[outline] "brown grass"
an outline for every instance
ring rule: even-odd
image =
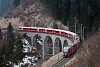
[[[100,32],[99,32],[95,34],[94,35],[87,39],[80,50],[80,51],[75,57],[75,59],[74,59],[69,63],[66,64],[65,67],[100,67]],[[77,60],[77,61],[76,62],[76,60]]]

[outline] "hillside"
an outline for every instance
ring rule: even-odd
[[[64,66],[67,67],[100,67],[100,32],[97,33],[91,37],[89,37],[89,40],[88,38],[84,44],[83,44],[81,49],[79,49],[79,53],[70,61]]]
[[[61,24],[60,20],[59,22],[53,19],[52,16],[51,12],[49,11],[41,1],[42,0],[27,0],[13,10],[9,10],[9,11],[5,13],[4,18],[3,16],[0,20],[0,27],[3,28],[7,27],[7,26],[10,22],[12,24],[14,28],[18,28],[20,26],[25,26],[40,27],[48,27],[53,28],[54,22],[58,22],[58,23],[61,27],[59,28],[64,29],[65,29],[65,26],[62,24]]]
[[[6,27],[9,22],[13,23],[12,24],[15,28],[21,25],[22,23],[23,25],[26,24],[25,26],[30,26],[31,25],[32,27],[32,23],[36,22],[40,22],[41,19],[41,22],[47,22],[48,20],[48,22],[52,19],[46,20],[47,15],[46,17],[47,13],[43,7],[43,5],[37,1],[33,0],[26,0],[25,2],[17,7],[13,10],[11,10],[5,14],[5,15],[0,21],[1,25],[0,26],[3,27],[1,26]],[[39,20],[37,19],[40,18]]]

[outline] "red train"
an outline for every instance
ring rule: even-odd
[[[77,50],[80,45],[80,41],[78,39],[77,43],[75,43],[72,45],[70,45],[64,46],[63,51],[63,56],[65,57],[69,57],[71,55]]]
[[[68,56],[72,54],[77,48],[79,46],[80,40],[79,36],[75,33],[68,31],[55,29],[47,28],[33,27],[19,27],[19,31],[23,31],[32,32],[45,33],[51,34],[58,35],[70,38],[73,42],[73,45],[70,45],[64,46],[63,51],[63,55],[67,57]]]
[[[47,33],[51,34],[60,35],[68,37],[73,40],[74,39],[74,35],[76,35],[76,34],[69,31],[60,30],[56,29],[46,28],[32,27],[19,27],[19,31],[25,31],[30,32],[34,32]]]

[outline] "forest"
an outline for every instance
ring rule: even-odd
[[[66,26],[68,26],[71,31],[76,31],[74,30],[75,28],[75,22],[76,24],[77,33],[79,33],[81,25],[85,28],[85,33],[92,34],[90,33],[94,33],[98,31],[100,27],[100,0],[44,0],[43,3],[47,5],[45,6],[50,9],[52,11],[53,17],[54,18],[57,20],[63,21],[61,22]]]

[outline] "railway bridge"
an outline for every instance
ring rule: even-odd
[[[39,45],[42,46],[42,52],[41,50],[42,54],[43,60],[46,55],[54,55],[62,51],[63,47],[67,45],[71,45],[70,46],[76,43],[77,43],[77,37],[78,35],[72,32],[68,31],[55,29],[47,28],[33,27],[19,27],[19,31],[22,36],[25,35],[26,35],[30,38],[32,47],[33,47],[37,46],[37,43],[41,44]]]

